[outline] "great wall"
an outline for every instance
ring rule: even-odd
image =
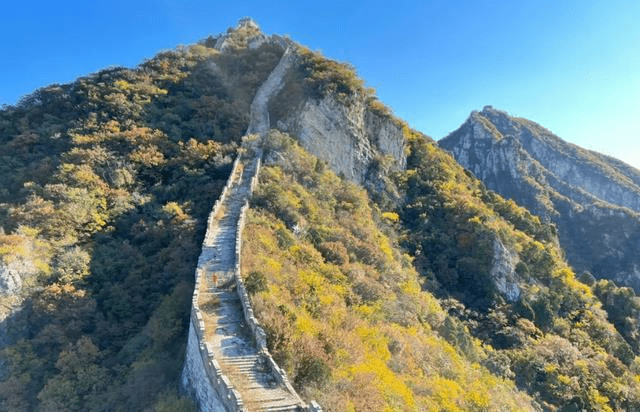
[[[183,388],[193,397],[201,411],[322,411],[316,402],[305,404],[290,383],[285,372],[275,363],[267,348],[266,335],[254,316],[250,301],[241,276],[241,257],[242,235],[249,198],[257,182],[262,156],[261,141],[266,135],[270,127],[267,103],[282,87],[284,76],[297,56],[288,47],[278,64],[257,92],[251,105],[250,123],[229,178],[209,217],[201,254],[197,265],[186,357],[182,377]]]

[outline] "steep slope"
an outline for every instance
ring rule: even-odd
[[[392,116],[389,110],[375,97],[374,90],[366,87],[348,64],[332,61],[303,47],[297,46],[297,65],[288,74],[281,92],[270,102],[271,125],[295,136],[303,147],[322,158],[334,171],[357,183],[372,187],[380,183],[380,167],[386,171],[403,169],[406,162],[404,150],[405,138],[403,131],[404,123]]]
[[[528,120],[513,117],[486,106],[482,112],[474,112],[460,128],[439,142],[440,146],[450,151],[458,162],[478,176],[489,188],[525,206],[540,216],[555,223],[562,246],[570,263],[579,271],[589,271],[597,278],[613,279],[619,284],[633,287],[636,291],[640,291],[640,257],[636,254],[640,243],[640,171],[612,158],[571,145],[540,126]]]
[[[609,322],[596,295],[585,285],[577,281],[564,260],[552,227],[543,223],[526,210],[490,191],[433,142],[415,133],[408,141],[407,171],[398,176],[398,183],[407,196],[401,210],[401,217],[407,230],[403,243],[415,258],[414,265],[427,278],[427,287],[442,299],[442,304],[468,327],[475,336],[499,351],[487,363],[497,375],[513,378],[518,386],[534,396],[546,410],[555,408],[609,410],[636,409],[640,400],[633,392],[638,385],[636,379],[635,352]],[[614,380],[631,391],[623,395],[609,385]]]
[[[413,259],[414,266],[424,278],[423,288],[438,297],[457,322],[449,323],[439,332],[471,360],[476,356],[472,344],[464,336],[465,327],[484,343],[498,349],[483,361],[491,371],[502,378],[512,379],[546,408],[634,409],[638,407],[634,364],[637,330],[631,327],[623,337],[608,320],[596,294],[577,280],[563,259],[554,228],[525,210],[489,191],[427,137],[410,130],[402,121],[395,118],[371,94],[347,66],[325,61],[316,54],[301,50],[301,70],[292,74],[270,110],[275,125],[295,137],[302,146],[349,180],[362,183],[375,203],[385,210],[394,210],[399,217],[400,243]],[[286,192],[273,191],[268,194],[276,197],[269,206],[289,230],[312,242],[325,260],[350,247],[333,244],[324,257],[325,244],[316,245],[317,236],[304,232],[310,207]],[[342,147],[359,154],[371,153],[366,168],[358,167],[358,158],[336,155]],[[310,108],[320,117],[309,119],[315,139],[311,144],[307,139],[306,118],[300,116]],[[358,119],[374,116],[379,123],[377,128],[367,129]],[[325,388],[321,382],[301,384],[303,393],[313,387]],[[613,381],[626,389],[623,396],[609,385]],[[344,135],[343,142],[335,141],[336,124]],[[353,107],[364,109],[364,117],[352,116]],[[302,176],[304,188],[313,188],[313,180]],[[403,152],[385,151],[385,147],[399,147],[401,142]],[[610,295],[624,300],[624,294],[612,289]],[[584,379],[585,371],[572,363],[587,367],[589,379]],[[306,315],[295,310],[291,319]],[[289,312],[276,304],[287,318]],[[624,311],[626,320],[634,311]],[[306,332],[312,336],[318,332],[311,329]],[[275,334],[278,343],[283,336]],[[366,146],[373,150],[358,150]]]
[[[466,340],[469,346],[464,354],[439,334],[454,328],[455,320],[447,316],[433,295],[421,291],[421,279],[411,265],[411,259],[398,248],[392,226],[398,224],[395,213],[382,214],[370,204],[365,190],[337,176],[320,160],[309,154],[289,137],[273,130],[266,141],[266,164],[262,169],[243,237],[243,275],[258,317],[266,329],[269,348],[281,366],[286,368],[295,386],[305,398],[317,399],[324,409],[332,411],[357,410],[535,410],[535,404],[512,383],[493,375],[477,362],[488,357],[491,351],[484,348],[462,328],[457,331],[459,340]]]

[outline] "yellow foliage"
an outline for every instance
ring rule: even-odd
[[[590,402],[597,407],[599,411],[608,412],[614,412],[608,404],[609,402],[609,398],[601,394],[597,389],[594,388],[589,390],[588,397]]]
[[[114,86],[120,90],[125,91],[129,90],[131,86],[130,85],[126,80],[118,80],[114,82]]]
[[[14,235],[4,235],[0,234],[0,256],[6,255],[4,259],[20,254],[24,254],[25,250],[25,240],[22,236]]]
[[[376,220],[363,190],[341,181],[329,172],[315,167],[316,163],[292,143],[287,151],[280,149],[284,161],[279,165],[262,167],[257,192],[259,206],[249,211],[244,239],[242,272],[261,271],[267,278],[269,289],[252,297],[261,301],[255,315],[269,319],[289,318],[293,332],[288,353],[295,365],[306,352],[321,353],[332,371],[331,377],[322,388],[313,389],[313,395],[321,403],[330,401],[334,410],[432,410],[493,409],[505,403],[505,395],[516,391],[512,385],[496,379],[478,365],[471,363],[432,329],[440,326],[446,316],[435,297],[423,291],[409,256],[402,256],[390,239],[375,224]],[[303,218],[304,233],[282,247],[279,242],[288,226],[271,207],[287,212],[295,209],[295,219]],[[326,244],[341,245],[349,259],[325,261]],[[391,222],[400,221],[394,212],[382,213],[382,219]],[[267,262],[279,262],[278,270],[267,269]],[[484,349],[473,342],[479,354]],[[288,370],[295,380],[295,370]],[[312,391],[310,386],[301,391]],[[516,402],[508,398],[509,405]]]
[[[299,271],[299,276],[301,280],[305,282],[309,287],[316,289],[320,289],[325,281],[324,278],[314,271],[307,270]]]
[[[464,396],[465,401],[468,405],[469,409],[476,410],[486,410],[490,405],[490,401],[489,394],[485,391],[482,390],[485,389],[481,387],[476,389],[472,388],[467,391]]]
[[[304,314],[300,314],[297,318],[295,324],[296,330],[298,336],[305,335],[309,335],[313,336],[317,333],[317,329],[314,323],[315,323],[313,319]]]
[[[451,380],[439,376],[429,379],[428,384],[431,389],[432,395],[437,401],[439,405],[439,409],[445,411],[462,411],[460,405],[464,398],[464,393],[459,384]]]
[[[130,160],[148,167],[156,167],[165,164],[166,160],[163,153],[159,149],[156,145],[141,145],[129,155]]]
[[[392,261],[394,258],[392,248],[391,246],[388,238],[381,234],[380,234],[377,239],[379,248],[384,254],[388,260]]]
[[[393,212],[385,212],[381,214],[382,218],[390,222],[395,223],[399,222],[399,216],[397,213]]]
[[[374,384],[389,404],[386,408],[390,408],[393,404],[398,409],[414,409],[415,405],[415,400],[413,394],[403,381],[389,370],[384,360],[377,357],[373,354],[368,354],[364,363],[357,364],[349,369],[349,374],[354,380],[359,376],[363,376]],[[402,402],[398,406],[398,400]]]
[[[568,386],[572,384],[572,380],[570,376],[560,374],[557,378],[559,383],[564,386]]]
[[[109,120],[105,125],[105,130],[111,133],[118,133],[120,132],[120,128],[119,123],[115,120]]]
[[[190,218],[190,217],[177,202],[169,202],[162,207],[163,211],[169,215],[178,222],[182,222]]]
[[[381,334],[377,328],[371,327],[361,326],[356,328],[356,332],[361,339],[368,347],[373,356],[380,360],[387,361],[391,356],[387,346],[388,342],[385,336]]]

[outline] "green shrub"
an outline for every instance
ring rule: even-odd
[[[253,295],[260,292],[268,290],[267,280],[265,276],[261,272],[253,271],[244,279],[244,283],[247,291],[249,294]]]

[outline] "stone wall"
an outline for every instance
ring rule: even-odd
[[[267,348],[266,335],[254,315],[250,300],[242,279],[241,270],[242,233],[244,228],[248,199],[258,183],[258,176],[261,164],[262,151],[260,147],[260,139],[267,135],[270,125],[267,108],[269,99],[282,88],[285,74],[295,62],[296,56],[288,47],[280,62],[259,89],[251,105],[250,123],[239,154],[235,161],[229,178],[207,221],[207,230],[203,244],[203,251],[200,257],[196,271],[196,279],[192,303],[191,318],[186,358],[182,378],[183,387],[189,391],[198,404],[201,411],[225,410],[230,411],[242,411],[246,409],[237,390],[223,373],[211,349],[206,343],[205,326],[198,303],[201,284],[208,255],[207,247],[213,246],[218,223],[224,215],[225,211],[223,207],[235,186],[243,184],[250,175],[247,190],[247,199],[241,209],[236,229],[235,259],[233,273],[245,320],[253,337],[258,350],[266,360],[274,377],[291,395],[299,400],[299,405],[305,405],[303,409],[315,412],[320,412],[321,408],[314,402],[307,406],[299,397],[290,383],[285,372],[274,361]]]
[[[204,241],[204,245],[211,245],[213,233],[212,229],[216,219],[221,212],[221,207],[228,197],[231,190],[231,186],[234,184],[238,174],[239,174],[242,167],[240,164],[240,155],[238,155],[234,161],[230,175],[220,196],[216,201],[212,210],[208,217],[207,224],[207,229]]]
[[[204,277],[204,261],[201,257],[196,273],[196,279],[192,301],[191,318],[186,358],[182,378],[183,387],[187,389],[196,400],[201,411],[215,411],[224,409],[228,411],[243,411],[245,408],[240,395],[228,378],[222,372],[213,352],[206,343],[205,334],[205,325],[198,304],[200,287]],[[250,300],[241,276],[242,233],[245,225],[248,200],[242,207],[237,226],[235,252],[234,276],[237,290],[242,306],[246,322],[259,350],[266,360],[274,377],[282,385],[303,404],[290,382],[285,372],[275,362],[267,349],[266,334],[255,317]],[[204,244],[213,242],[213,230],[223,212],[222,205],[228,196],[234,184],[239,184],[241,174],[251,173],[249,195],[256,188],[261,162],[262,150],[249,148],[247,154],[255,155],[255,161],[247,160],[247,163],[253,163],[253,167],[244,170],[245,162],[241,161],[242,154],[236,159],[229,179],[220,197],[216,202],[209,217],[207,231]],[[319,412],[323,409],[315,402],[311,402],[305,409],[312,412]]]
[[[241,269],[242,265],[241,261],[242,249],[242,234],[244,229],[246,218],[246,211],[249,206],[247,201],[243,206],[238,224],[236,242],[236,263],[234,273],[236,284],[236,289],[240,299],[243,308],[245,319],[255,340],[257,348],[263,355],[267,361],[273,375],[279,383],[286,387],[289,392],[297,397],[297,393],[290,383],[285,371],[280,368],[273,359],[267,348],[266,334],[255,317],[247,291],[243,281]],[[261,159],[258,159],[255,172],[251,180],[250,190],[252,193],[258,182],[259,171],[261,164]],[[319,409],[310,409],[314,411]]]
[[[205,326],[199,306],[199,292],[203,278],[205,258],[203,253],[199,260],[196,275],[192,304],[187,348],[184,368],[182,374],[182,385],[196,401],[200,410],[204,412],[225,410],[230,411],[245,411],[240,395],[233,387],[230,381],[222,372],[212,350],[208,347],[205,337]],[[213,243],[213,232],[222,211],[222,206],[239,178],[242,168],[239,155],[234,162],[230,176],[219,198],[216,202],[208,218],[207,229],[204,242],[204,247]]]

